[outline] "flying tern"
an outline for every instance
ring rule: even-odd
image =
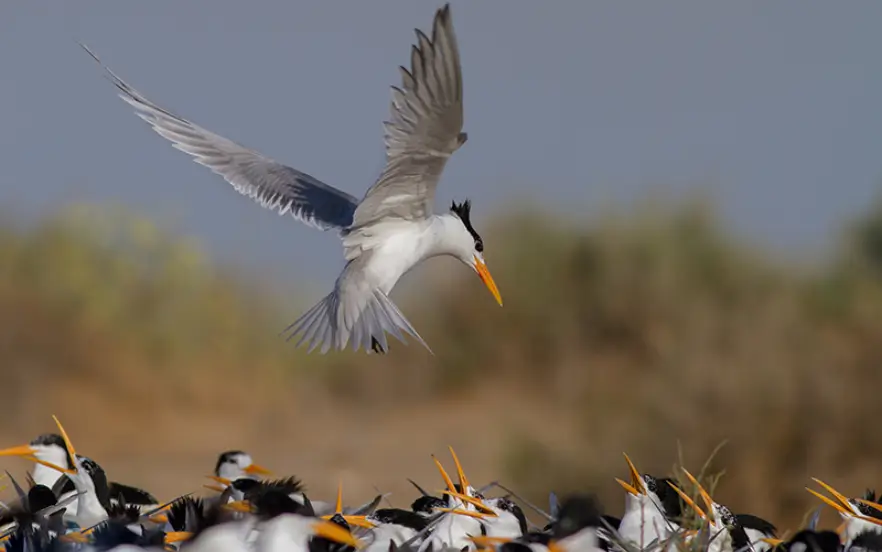
[[[475,271],[501,306],[501,296],[485,262],[483,241],[470,221],[470,200],[452,204],[448,213],[433,214],[434,195],[441,175],[451,155],[468,140],[463,130],[463,93],[459,51],[452,24],[449,3],[435,13],[431,39],[417,28],[417,44],[412,46],[410,69],[400,66],[401,85],[392,87],[391,117],[384,124],[386,163],[383,172],[360,200],[305,173],[274,160],[209,131],[157,105],[119,78],[86,47],[82,46],[104,69],[121,96],[157,133],[231,184],[236,190],[264,206],[323,230],[335,230],[342,239],[346,264],[331,292],[281,332],[290,339],[300,334],[297,346],[308,344],[310,351],[344,350],[350,343],[354,349],[384,353],[388,350],[386,331],[405,343],[402,330],[430,349],[388,295],[402,276],[425,259],[443,255],[455,257]]]

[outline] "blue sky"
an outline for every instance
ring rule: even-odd
[[[714,197],[729,225],[749,238],[784,250],[811,251],[823,247],[844,219],[860,211],[882,186],[882,1],[827,2],[810,0],[769,2],[643,1],[544,2],[520,0],[452,1],[464,75],[467,145],[453,157],[438,191],[439,209],[454,199],[473,198],[475,225],[513,200],[533,202],[576,218],[610,203],[699,189]],[[334,277],[343,264],[338,239],[264,210],[176,150],[132,114],[75,40],[85,42],[127,81],[157,103],[205,127],[360,196],[378,174],[383,164],[382,126],[389,110],[389,86],[398,82],[397,66],[408,62],[414,27],[428,29],[439,2],[396,0],[271,0],[248,2],[228,0],[153,0],[149,2],[35,0],[7,3],[0,11],[0,100],[5,107],[0,122],[0,206],[30,219],[76,201],[119,202],[157,217],[175,231],[195,236],[217,257],[300,282]]]

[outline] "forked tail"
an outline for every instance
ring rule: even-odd
[[[354,352],[362,348],[367,352],[376,352],[385,353],[388,349],[386,331],[406,345],[402,331],[412,336],[433,354],[429,347],[391,300],[381,290],[374,290],[352,327],[341,327],[338,323],[339,296],[335,289],[281,332],[288,342],[299,334],[300,338],[295,347],[307,344],[309,353],[319,347],[322,355],[331,349],[344,350],[351,341]]]

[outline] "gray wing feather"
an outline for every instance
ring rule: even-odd
[[[398,217],[408,219],[426,218],[431,213],[436,187],[448,159],[465,141],[466,135],[461,132],[463,124],[463,102],[461,69],[458,49],[448,4],[435,14],[431,39],[417,29],[417,43],[411,49],[411,70],[401,67],[402,86],[392,88],[391,117],[385,124],[386,166],[381,176],[367,192],[355,212],[353,226],[361,226],[384,217]]]
[[[347,228],[351,223],[358,203],[358,199],[307,174],[275,161],[207,130],[153,103],[113,73],[90,49],[80,44],[103,67],[111,81],[119,90],[121,98],[135,108],[137,115],[151,125],[156,132],[171,142],[175,148],[193,156],[195,161],[221,176],[242,194],[250,197],[266,208],[277,210],[281,214],[289,213],[296,219],[322,230]]]

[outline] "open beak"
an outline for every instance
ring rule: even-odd
[[[457,493],[456,488],[443,466],[437,458],[432,454],[432,458],[440,472],[443,479],[448,489],[452,493]]]
[[[340,526],[330,521],[319,521],[312,526],[316,536],[323,538],[342,544],[346,544],[361,549],[362,543],[349,532]]]
[[[691,507],[700,518],[704,520],[709,520],[707,515],[693,500],[676,486],[672,482],[668,481],[669,486],[682,498],[687,505]]]
[[[11,456],[28,457],[33,456],[37,451],[25,443],[25,445],[11,447],[6,449],[0,450],[0,456]]]
[[[436,510],[443,512],[459,515],[462,515],[479,519],[484,519],[491,516],[480,512],[455,508],[439,508]]]
[[[252,463],[244,469],[245,473],[252,475],[270,475],[273,473],[261,466]]]
[[[855,518],[872,523],[876,525],[882,526],[882,520],[867,516],[862,515],[853,508],[847,497],[833,488],[829,485],[816,478],[811,478],[817,483],[833,495],[839,502],[838,503],[827,497],[813,490],[806,487],[809,492],[820,499],[824,502],[838,511],[844,518]],[[876,503],[869,503],[875,508],[877,507]]]
[[[498,517],[495,511],[480,500],[474,497],[467,496],[460,493],[448,491],[440,491],[440,493],[454,497],[462,501],[475,506],[475,508],[492,517]]]
[[[502,299],[498,289],[485,263],[475,255],[474,260],[474,266],[479,276],[501,307],[503,304]]]
[[[681,468],[687,477],[699,491],[700,494],[708,510],[708,518],[711,523],[715,523],[713,511],[713,501],[709,494],[692,474],[684,468]]]
[[[78,474],[76,467],[69,469],[41,460],[30,454],[28,455],[23,455],[24,458],[31,461],[45,466],[65,474],[74,475]],[[65,446],[71,460],[75,462],[76,456],[75,450],[66,432],[57,417],[53,415],[53,417],[65,443]],[[26,447],[15,447],[12,449],[7,449],[7,451],[12,450],[22,450]]]
[[[616,481],[629,493],[636,496],[643,494],[647,494],[645,486],[641,476],[627,454],[623,453],[629,469],[631,483],[629,484],[616,477]]]
[[[449,446],[449,449],[453,458],[456,467],[461,489],[464,494],[468,493],[469,484],[462,467],[456,454],[452,446]]]

